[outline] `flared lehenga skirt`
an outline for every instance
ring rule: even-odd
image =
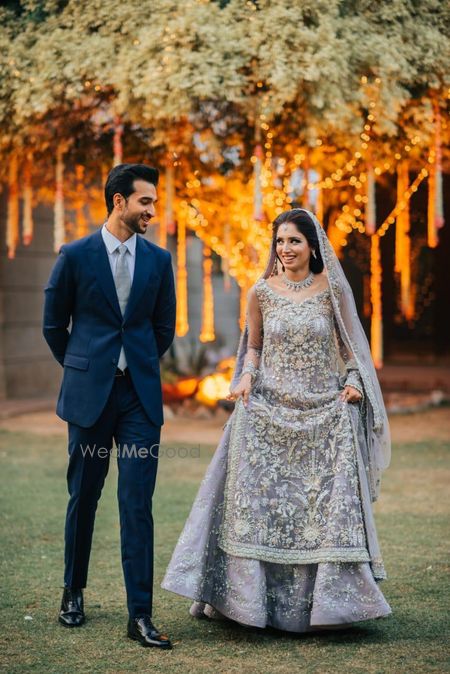
[[[242,624],[263,628],[267,626],[294,632],[307,632],[326,625],[340,625],[387,616],[391,611],[376,582],[386,575],[379,555],[367,484],[358,447],[357,410],[333,398],[319,408],[302,413],[284,408],[268,409],[262,398],[253,395],[246,410],[240,401],[227,425],[202,483],[163,580],[163,588],[191,599],[209,604],[225,616]]]

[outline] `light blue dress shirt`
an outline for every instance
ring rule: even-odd
[[[107,252],[112,274],[114,279],[117,261],[119,254],[118,249],[122,242],[113,235],[107,228],[105,223],[102,228],[101,233]],[[128,251],[126,255],[126,259],[131,279],[131,283],[133,282],[136,254],[136,241],[137,235],[133,234],[130,238],[122,243],[127,247]],[[119,361],[122,371],[127,367],[126,359],[123,347],[122,346],[119,357]]]

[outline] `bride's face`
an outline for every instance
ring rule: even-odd
[[[278,229],[276,239],[276,251],[279,258],[282,262],[286,270],[294,272],[303,269],[309,269],[309,262],[311,253],[311,249],[305,236],[299,232],[296,226],[292,223],[282,223]]]

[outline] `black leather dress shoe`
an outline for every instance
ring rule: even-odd
[[[171,649],[172,645],[169,639],[166,635],[162,634],[156,629],[151,620],[150,616],[146,615],[138,618],[130,618],[128,624],[128,637],[139,642],[143,647],[154,647],[166,650]]]
[[[80,627],[85,621],[83,594],[82,589],[74,589],[65,587],[64,589],[59,617],[59,622],[66,627]]]

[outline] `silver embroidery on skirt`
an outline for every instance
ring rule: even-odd
[[[238,401],[203,481],[166,573],[162,586],[166,589],[212,605],[223,614],[242,623],[263,627],[267,625],[293,631],[307,631],[318,625],[347,623],[388,615],[391,611],[375,581],[385,577],[372,514],[369,489],[361,457],[364,447],[360,406],[341,402],[342,376],[332,305],[328,289],[299,302],[277,294],[262,278],[255,286],[263,319],[264,340],[258,374],[246,408]]]

